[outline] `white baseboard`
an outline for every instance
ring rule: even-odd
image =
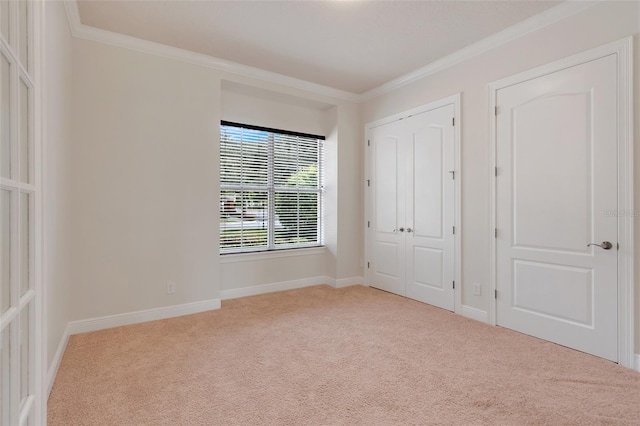
[[[259,285],[221,291],[220,296],[222,300],[232,299],[236,298],[256,295],[280,291],[289,290],[323,284],[327,284],[335,287],[335,279],[324,276],[319,276],[302,279]]]
[[[170,306],[108,316],[70,322],[68,325],[69,333],[71,335],[122,326],[175,317],[192,314],[212,310],[219,309],[221,305],[221,299],[212,299],[202,301]]]
[[[640,353],[636,353],[634,357],[635,359],[635,370],[639,372],[640,372]]]
[[[70,329],[69,325],[67,325],[60,340],[59,344],[51,364],[47,373],[47,381],[46,385],[47,397],[50,395],[55,379],[62,360],[63,355],[66,349],[69,339],[70,335],[69,331]]]
[[[336,279],[326,276],[319,276],[302,279],[252,286],[235,289],[224,290],[219,293],[222,300],[232,299],[242,297],[264,294],[268,293],[295,289],[322,284],[326,284],[336,288],[341,288],[354,285],[366,285],[363,277],[355,277]]]
[[[476,308],[471,307],[467,305],[462,305],[461,309],[460,314],[468,318],[476,320],[481,322],[488,323],[489,319],[487,312]]]
[[[361,285],[366,286],[364,277],[358,276],[355,277],[345,278],[334,280],[336,281],[334,286],[337,288],[341,288],[356,285]]]

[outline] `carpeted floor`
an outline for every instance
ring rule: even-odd
[[[325,285],[222,302],[221,310],[73,336],[68,345],[48,405],[49,425],[386,425],[468,424],[534,425],[640,424],[640,374],[604,360],[501,328],[489,326],[427,305],[362,286],[336,289]]]

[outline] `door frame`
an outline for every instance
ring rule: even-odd
[[[495,238],[496,228],[496,191],[497,187],[496,166],[497,143],[496,122],[497,109],[496,98],[497,90],[611,55],[617,55],[618,101],[618,190],[618,240],[620,245],[618,253],[618,363],[626,367],[634,368],[634,230],[633,222],[634,216],[633,169],[633,85],[632,36],[576,54],[494,82],[489,83],[489,98],[490,166],[489,170],[490,194],[490,221],[489,225],[490,257],[490,289],[494,295],[497,288],[497,246]],[[497,305],[496,298],[489,298],[489,323],[495,326]]]
[[[462,305],[461,252],[461,237],[462,233],[461,220],[461,117],[460,109],[461,94],[457,93],[453,95],[377,120],[365,124],[364,151],[364,174],[365,178],[364,185],[364,204],[365,202],[363,225],[365,238],[364,259],[365,285],[370,286],[370,270],[369,270],[371,234],[368,224],[371,211],[371,197],[368,188],[368,183],[370,179],[371,165],[371,156],[369,148],[370,133],[373,128],[407,118],[417,114],[424,113],[448,105],[454,105],[454,166],[455,170],[454,189],[454,224],[456,231],[454,235],[454,279],[456,283],[454,294],[454,312],[460,314]]]

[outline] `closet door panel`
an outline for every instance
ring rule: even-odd
[[[408,297],[449,310],[454,310],[454,292],[453,287],[454,265],[454,241],[453,230],[454,188],[452,176],[449,172],[453,169],[454,158],[453,105],[447,105],[409,118],[405,124],[409,132],[409,152],[406,170],[407,193],[406,218],[407,225],[410,230],[406,235],[407,267],[406,287]]]
[[[372,258],[370,262],[370,286],[401,295],[405,295],[405,261],[404,233],[400,229],[404,227],[405,206],[405,195],[403,170],[401,161],[405,136],[402,127],[396,122],[374,128],[370,134],[372,175],[371,183],[373,215],[371,226],[373,230],[372,247]]]

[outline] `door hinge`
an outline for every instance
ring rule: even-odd
[[[455,289],[455,281],[453,281],[453,289]]]
[[[498,170],[497,166],[495,167],[494,168],[494,174],[497,178],[498,174]]]
[[[452,170],[448,172],[452,175],[452,179],[455,180],[455,172],[456,171]]]
[[[498,108],[496,105],[494,108],[494,115],[497,116],[498,112]]]
[[[367,262],[367,267],[369,270],[370,266],[370,262]]]
[[[494,230],[494,236],[496,239],[498,235],[497,231],[497,228],[495,229]]]
[[[370,228],[370,221],[367,221],[367,228]]]
[[[620,247],[618,242],[617,245],[617,250],[619,250],[619,246]]]
[[[453,117],[452,120],[452,126],[455,126],[455,117]]]
[[[370,146],[370,140],[367,140],[367,146]]]
[[[367,186],[370,187],[370,180],[368,179],[365,181],[367,182]]]
[[[498,289],[494,290],[494,298],[497,299],[497,290]]]
[[[453,226],[452,231],[453,229],[453,233],[455,236],[455,226]]]

